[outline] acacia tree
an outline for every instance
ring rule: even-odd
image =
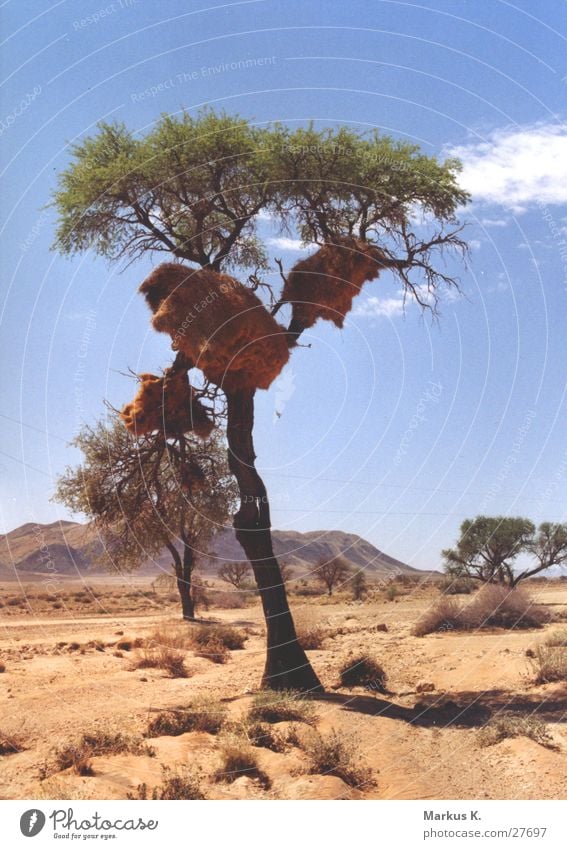
[[[459,165],[454,159],[442,163],[419,152],[419,147],[372,132],[362,136],[345,127],[317,130],[312,125],[294,130],[279,124],[257,127],[240,118],[208,111],[195,116],[163,117],[144,138],[137,137],[122,124],[100,124],[98,134],[73,147],[71,163],[62,174],[54,201],[60,216],[55,247],[67,254],[91,248],[105,257],[134,259],[148,252],[164,252],[196,266],[221,271],[234,268],[248,275],[248,285],[262,293],[269,291],[260,274],[269,264],[268,250],[260,228],[260,212],[271,217],[284,233],[298,233],[303,240],[325,245],[348,235],[380,247],[381,269],[389,269],[404,291],[424,308],[435,309],[440,287],[457,285],[455,278],[438,269],[444,248],[466,249],[454,214],[469,197],[457,184]],[[226,391],[227,431],[230,468],[238,483],[241,505],[234,518],[235,533],[253,568],[267,623],[267,658],[262,683],[275,688],[320,689],[320,683],[298,641],[278,561],[273,551],[268,493],[255,465],[253,437],[255,388]],[[287,343],[294,348],[302,330],[291,317]],[[265,307],[275,314],[285,302],[272,292]]]
[[[245,580],[250,574],[250,567],[248,563],[239,561],[241,562],[224,563],[218,571],[218,577],[233,586],[238,590],[241,589]]]
[[[107,567],[128,571],[138,568],[151,557],[159,556],[165,547],[171,556],[184,619],[194,619],[198,591],[192,578],[200,554],[206,554],[215,533],[225,525],[234,507],[236,494],[232,477],[227,468],[224,448],[218,436],[213,436],[204,443],[192,436],[182,436],[166,441],[159,432],[139,437],[131,436],[114,414],[109,419],[84,428],[72,443],[83,452],[84,461],[75,468],[67,468],[58,481],[55,499],[73,511],[85,514],[93,523],[102,547],[99,559]],[[189,464],[192,472],[190,481],[186,475]]]
[[[460,535],[456,548],[444,550],[445,572],[454,577],[470,577],[485,583],[502,583],[514,588],[519,582],[555,566],[560,566],[567,562],[567,524],[542,523],[537,531],[533,522],[526,518],[498,516],[494,517],[478,516],[473,520],[467,519],[461,524]],[[530,556],[534,562],[519,571],[514,570],[516,562],[521,555]]]
[[[314,568],[314,574],[318,581],[324,585],[329,596],[332,596],[334,588],[347,580],[351,573],[351,569],[346,561],[339,557],[336,557],[330,560],[321,559]]]

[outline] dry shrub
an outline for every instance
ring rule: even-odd
[[[207,798],[201,787],[201,777],[186,767],[174,770],[166,766],[162,766],[162,783],[152,790],[151,794],[148,793],[147,783],[139,784],[135,794],[128,793],[126,798],[130,800],[203,800]]]
[[[342,328],[346,314],[351,310],[354,297],[358,295],[364,283],[377,277],[386,258],[380,249],[364,241],[351,238],[344,238],[325,245],[312,255],[296,263],[289,274],[283,290],[282,299],[293,304],[292,311],[293,321],[291,329],[297,332],[314,325],[318,318],[331,321],[338,327]]]
[[[213,642],[216,646],[220,645],[226,650],[233,651],[244,648],[244,644],[248,638],[243,632],[229,625],[202,625],[194,629],[191,635],[191,640],[194,645],[200,647],[207,647]]]
[[[545,645],[551,647],[561,647],[567,649],[567,630],[559,630],[551,633],[546,637],[545,641]]]
[[[418,620],[411,632],[418,637],[435,631],[464,630],[497,627],[513,629],[524,628],[539,628],[551,618],[546,608],[534,602],[526,591],[521,588],[511,589],[503,585],[489,584],[481,588],[470,603],[463,607],[459,606],[454,600],[443,597]]]
[[[332,731],[326,736],[315,734],[303,745],[310,762],[309,772],[313,774],[330,775],[336,776],[350,786],[358,788],[374,784],[371,771],[360,763],[360,752],[353,738],[339,735],[336,731]]]
[[[187,373],[167,371],[162,378],[150,374],[139,374],[140,386],[138,392],[133,401],[125,406],[119,414],[128,431],[138,436],[155,431],[163,432],[165,436],[175,436],[192,431],[204,439],[208,438],[214,426],[207,414],[206,410],[197,397],[194,389],[190,386]],[[195,475],[198,475],[196,466]]]
[[[545,607],[534,602],[528,593],[522,588],[511,589],[505,586],[493,584],[487,584],[479,590],[470,604],[463,608],[462,617],[465,627],[474,628],[491,627],[514,628],[538,628],[549,621],[550,615]]]
[[[146,737],[171,736],[177,736],[189,732],[205,732],[211,734],[218,734],[226,719],[226,707],[220,702],[203,698],[195,699],[190,705],[159,713],[149,724],[146,733]]]
[[[240,740],[235,738],[225,741],[221,755],[222,761],[215,774],[215,778],[217,782],[231,783],[242,776],[258,780],[265,790],[272,786],[269,776],[260,769],[256,752]]]
[[[453,599],[442,597],[418,619],[411,632],[416,636],[422,636],[437,631],[444,631],[462,628],[461,618],[461,608]]]
[[[6,671],[6,667],[4,663],[2,662],[0,662],[0,673],[4,673]]]
[[[25,746],[22,740],[19,736],[0,730],[0,756],[4,756],[18,753],[25,750]]]
[[[479,743],[483,748],[497,744],[503,740],[522,736],[530,738],[539,744],[554,750],[556,747],[543,722],[538,717],[509,714],[494,716],[478,733]]]
[[[567,644],[557,644],[553,642],[552,643],[538,646],[531,654],[530,661],[535,673],[535,683],[537,684],[567,681]]]
[[[297,629],[297,635],[299,642],[303,649],[307,651],[321,649],[324,641],[330,635],[322,625],[309,625],[307,626],[299,626]]]
[[[350,658],[343,665],[339,671],[341,686],[349,688],[359,686],[382,693],[386,693],[387,676],[381,665],[372,658],[367,655],[360,655],[354,658]]]
[[[287,721],[313,724],[316,719],[314,705],[296,692],[292,691],[277,691],[265,690],[256,695],[247,717],[248,721],[252,723],[275,723]]]
[[[66,744],[54,750],[52,764],[45,764],[41,769],[41,777],[43,778],[55,772],[71,769],[77,774],[85,776],[94,774],[90,760],[94,756],[128,753],[151,756],[155,755],[154,750],[138,738],[126,736],[120,732],[95,731],[84,734],[78,742]]]
[[[172,649],[166,646],[157,646],[144,649],[135,662],[133,669],[157,668],[166,671],[173,678],[184,678],[188,677],[188,671],[185,666],[184,655],[176,649]]]
[[[171,334],[173,348],[180,351],[213,382],[230,391],[242,388],[268,388],[281,371],[289,357],[287,336],[283,327],[277,323],[254,293],[232,277],[207,269],[194,269],[180,264],[164,263],[156,268],[142,284],[139,290],[144,296],[154,315],[152,323],[155,330]]]
[[[117,642],[115,647],[119,650],[126,651],[130,651],[133,649],[142,647],[145,641],[141,638],[124,638]]]
[[[148,644],[153,647],[165,647],[180,650],[187,649],[191,646],[193,641],[190,627],[176,626],[168,626],[170,627],[161,626],[152,632],[147,641]]]
[[[288,750],[289,745],[297,745],[297,732],[292,727],[285,732],[277,730],[268,723],[255,721],[251,722],[243,721],[234,728],[235,733],[239,734],[245,738],[250,745],[261,748],[266,748],[277,753],[283,753]]]

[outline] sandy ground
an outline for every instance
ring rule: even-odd
[[[371,769],[375,784],[363,788],[351,787],[332,775],[309,775],[306,754],[295,745],[280,753],[255,747],[261,768],[271,777],[269,790],[253,778],[242,777],[230,784],[216,784],[210,777],[219,766],[222,737],[199,732],[150,739],[156,755],[111,754],[92,758],[93,775],[83,777],[65,769],[44,779],[41,766],[53,760],[53,750],[78,739],[85,732],[101,729],[141,736],[159,709],[190,703],[195,696],[224,699],[233,720],[244,715],[259,684],[264,657],[264,632],[259,604],[236,610],[212,610],[204,617],[232,624],[248,634],[244,650],[233,651],[223,666],[185,650],[189,678],[171,678],[161,669],[134,669],[135,650],[116,655],[116,641],[138,637],[147,639],[158,626],[171,630],[195,627],[182,624],[170,606],[165,611],[81,613],[11,614],[1,618],[0,656],[6,670],[0,677],[0,732],[19,736],[26,750],[0,757],[0,797],[5,798],[124,798],[144,781],[150,788],[161,783],[163,766],[200,769],[208,798],[557,799],[567,796],[567,685],[558,684],[535,685],[526,650],[536,647],[556,625],[539,630],[433,634],[418,639],[409,633],[414,620],[433,602],[435,590],[421,590],[392,602],[380,599],[363,603],[340,601],[336,605],[298,599],[292,601],[299,623],[316,622],[344,632],[327,639],[321,649],[308,653],[328,693],[315,701],[319,732],[337,731],[357,747],[359,760]],[[536,716],[546,723],[553,749],[521,736],[486,747],[479,744],[479,730],[488,718],[503,711]],[[364,651],[379,660],[388,674],[388,694],[338,688],[338,670],[344,662]],[[567,587],[544,585],[535,594],[554,611],[567,609]],[[375,630],[382,623],[388,631]]]

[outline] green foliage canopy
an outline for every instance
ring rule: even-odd
[[[193,117],[187,111],[178,116],[164,115],[144,137],[138,137],[122,123],[99,123],[97,134],[71,146],[71,162],[61,175],[53,202],[60,216],[55,247],[66,255],[89,248],[110,259],[135,258],[148,251],[165,252],[197,265],[227,270],[236,268],[267,269],[270,253],[258,230],[259,215],[269,215],[284,233],[297,232],[305,242],[321,242],[346,234],[377,242],[395,262],[392,269],[415,296],[423,279],[433,292],[439,284],[456,282],[436,269],[432,258],[447,247],[465,250],[456,219],[457,210],[469,197],[458,185],[459,162],[452,158],[442,163],[421,153],[417,145],[395,140],[376,131],[362,135],[346,127],[316,129],[313,125],[292,129],[279,123],[257,126],[240,117],[206,110]],[[420,275],[418,281],[408,276],[413,269]]]

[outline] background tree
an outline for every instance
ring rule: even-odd
[[[368,587],[365,575],[363,571],[357,571],[352,578],[350,583],[353,595],[353,600],[358,601],[364,598],[368,591]]]
[[[249,564],[246,562],[233,562],[224,564],[219,569],[217,573],[219,578],[232,585],[238,590],[242,589],[244,581],[250,576],[251,570]]]
[[[537,532],[527,544],[527,550],[532,556],[535,561],[534,565],[523,570],[515,576],[515,583],[535,575],[550,568],[565,565],[567,561],[567,523],[554,523],[544,522],[539,525]]]
[[[170,553],[184,618],[193,619],[199,587],[192,593],[192,577],[199,555],[206,553],[216,532],[224,526],[234,507],[236,492],[232,478],[227,469],[224,446],[217,435],[204,442],[190,435],[167,441],[158,433],[136,438],[129,433],[114,414],[92,426],[83,428],[72,444],[83,452],[84,460],[79,466],[67,469],[58,481],[55,499],[73,511],[85,514],[93,523],[102,547],[99,560],[108,568],[130,571],[138,568],[150,558],[159,557],[165,548]],[[187,483],[187,468],[193,469],[194,483]]]
[[[465,249],[455,217],[456,209],[469,198],[457,183],[459,165],[454,159],[441,163],[420,153],[417,146],[374,133],[361,137],[347,128],[316,130],[312,125],[294,130],[278,124],[257,128],[238,117],[204,112],[197,116],[163,117],[143,139],[120,124],[100,124],[98,134],[73,147],[71,165],[62,173],[54,201],[60,215],[56,246],[66,254],[90,248],[109,258],[136,258],[150,251],[161,251],[204,268],[255,271],[248,283],[260,292],[270,291],[258,275],[268,263],[267,246],[258,230],[259,213],[269,214],[283,232],[297,232],[304,240],[324,244],[345,235],[378,245],[383,264],[423,308],[435,309],[440,287],[457,285],[455,279],[437,265],[445,248]],[[261,597],[267,625],[267,656],[263,679],[266,686],[312,690],[321,686],[297,638],[279,565],[273,551],[269,502],[264,483],[256,470],[253,437],[255,389],[227,391],[227,432],[230,468],[238,483],[241,505],[234,518],[235,533],[252,566]],[[268,308],[275,314],[284,302],[270,292]],[[288,332],[289,348],[295,347],[299,333],[296,326]]]
[[[325,586],[329,596],[332,596],[334,588],[346,582],[351,573],[351,569],[346,561],[339,557],[336,557],[330,560],[321,559],[314,568],[313,572],[317,580]]]
[[[536,532],[535,525],[527,518],[498,516],[494,517],[479,516],[473,520],[466,520],[461,524],[460,535],[456,548],[444,550],[445,572],[454,577],[471,577],[483,582],[502,583],[514,587],[521,581],[552,567],[563,565],[567,560],[567,524],[542,523]],[[514,567],[517,560],[521,555],[531,556],[536,563],[517,572]]]

